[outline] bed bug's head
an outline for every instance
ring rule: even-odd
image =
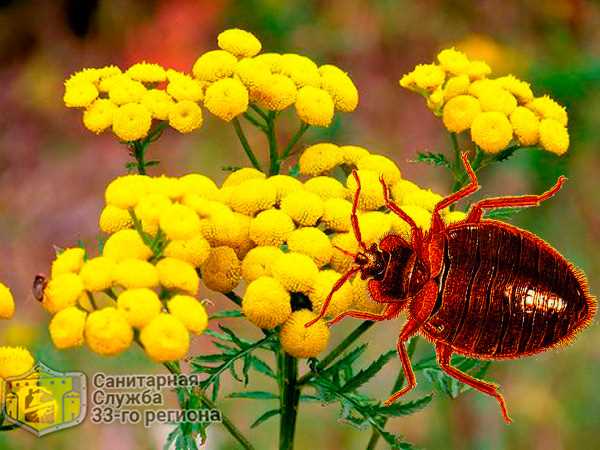
[[[372,244],[369,248],[358,252],[356,255],[352,255],[354,258],[354,263],[356,267],[360,272],[360,277],[364,280],[368,278],[383,279],[390,259],[390,255],[380,250],[376,244]]]

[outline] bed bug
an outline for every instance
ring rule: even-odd
[[[338,280],[324,303],[318,318],[323,317],[334,292],[357,273],[367,281],[372,300],[386,305],[381,315],[359,311],[346,311],[332,320],[330,325],[348,316],[377,322],[394,318],[402,311],[407,311],[407,320],[399,334],[397,349],[407,384],[384,403],[389,405],[415,387],[416,381],[406,347],[407,339],[418,333],[434,344],[439,366],[450,376],[496,399],[506,422],[511,422],[506,405],[497,385],[472,377],[451,365],[451,355],[455,353],[477,359],[496,360],[524,357],[568,344],[578,332],[590,324],[596,310],[596,302],[590,293],[585,276],[552,247],[532,233],[503,222],[483,218],[484,210],[505,207],[527,207],[536,206],[555,195],[567,179],[561,176],[553,187],[543,194],[483,199],[473,204],[464,220],[445,226],[440,214],[442,210],[477,191],[480,186],[466,154],[462,153],[462,161],[469,177],[469,184],[440,201],[433,210],[430,230],[424,233],[404,211],[391,201],[386,183],[381,179],[387,208],[406,222],[411,228],[410,242],[398,235],[390,234],[368,248],[362,240],[356,212],[360,190],[360,182],[357,173],[353,173],[357,183],[351,219],[353,230],[361,250],[354,256],[354,266]]]

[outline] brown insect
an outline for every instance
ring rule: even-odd
[[[318,318],[323,317],[334,292],[356,273],[369,280],[368,287],[373,300],[387,305],[382,315],[358,311],[347,311],[332,320],[331,325],[348,316],[367,320],[380,321],[394,318],[405,309],[409,318],[400,332],[397,348],[407,384],[384,403],[390,404],[414,388],[416,381],[405,344],[410,337],[419,333],[435,345],[438,364],[450,376],[497,399],[506,422],[511,423],[505,402],[496,385],[475,378],[451,366],[451,355],[455,353],[478,359],[492,360],[518,358],[531,355],[570,343],[578,332],[590,324],[597,307],[595,299],[591,296],[585,277],[555,249],[533,234],[506,223],[482,218],[483,210],[504,207],[524,207],[537,206],[557,193],[567,179],[561,176],[553,187],[543,194],[485,199],[473,204],[465,220],[446,226],[439,215],[441,210],[479,190],[477,178],[469,163],[468,157],[463,152],[462,160],[470,179],[468,185],[440,201],[434,208],[431,229],[425,234],[406,213],[390,200],[388,187],[381,178],[387,207],[411,226],[411,242],[393,234],[368,248],[362,240],[356,212],[360,190],[358,174],[352,173],[357,182],[352,214],[353,230],[361,249],[354,257],[355,266],[340,278],[325,301]]]
[[[46,287],[48,283],[46,276],[42,274],[37,274],[34,279],[32,286],[32,293],[34,297],[37,301],[42,302],[44,297],[44,292]]]

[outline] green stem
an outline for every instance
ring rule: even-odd
[[[280,162],[288,158],[293,148],[303,135],[307,131],[310,126],[306,123],[302,122],[299,129],[291,139],[286,147],[282,153],[280,158]]]
[[[146,168],[145,155],[146,145],[141,141],[134,141],[130,146],[130,150],[131,155],[135,158],[136,162],[136,166],[138,173],[142,175],[146,175]]]
[[[240,296],[235,293],[231,291],[223,294],[224,295],[239,306],[241,306],[242,302],[242,300]]]
[[[268,115],[259,107],[256,104],[252,103],[251,102],[250,107],[266,121],[268,121]]]
[[[239,443],[245,450],[254,450],[254,448],[248,440],[226,415],[220,410],[223,425],[229,432]],[[197,396],[205,406],[211,409],[218,409],[216,404],[211,401],[200,389],[199,387],[195,387],[192,391],[193,395]],[[181,371],[177,363],[165,363],[164,365],[172,374],[181,374]]]
[[[255,126],[260,129],[264,132],[268,131],[267,130],[266,126],[248,112],[244,112],[246,113],[243,113],[244,118],[254,125]]]
[[[247,139],[242,128],[238,118],[237,117],[232,120],[233,126],[238,137],[245,152],[252,164],[255,169],[262,171],[261,167],[253,152]]]
[[[275,175],[279,173],[280,167],[280,163],[278,151],[277,146],[276,134],[275,129],[275,112],[270,111],[267,118],[267,135],[269,146],[269,152],[270,164],[269,175]]]
[[[281,413],[279,450],[292,450],[294,445],[294,437],[295,433],[300,393],[299,388],[297,383],[298,379],[298,360],[284,352],[280,357],[279,369],[280,387],[280,403]]]
[[[326,369],[329,364],[331,363],[341,354],[357,339],[376,323],[372,321],[364,321],[354,330],[337,346],[323,359],[321,360],[317,366],[316,371],[312,371],[301,377],[298,381],[299,386],[307,383],[315,376],[318,371]]]

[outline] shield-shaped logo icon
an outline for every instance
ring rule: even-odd
[[[4,396],[4,413],[6,420],[39,436],[80,424],[86,416],[87,404],[87,390],[85,374],[78,372],[63,373],[52,370],[39,361],[30,371],[23,375],[5,379],[2,389]]]

